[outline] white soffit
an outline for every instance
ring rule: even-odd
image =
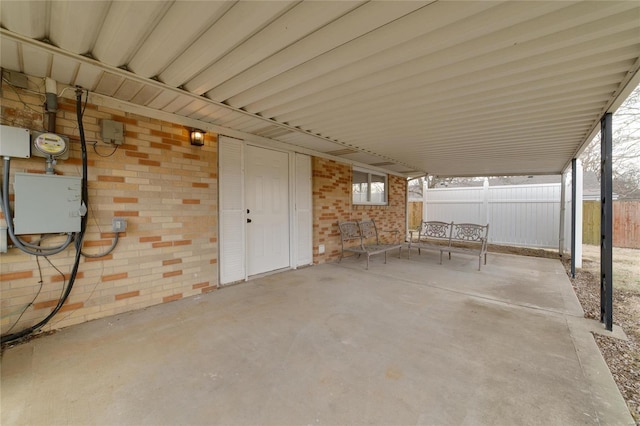
[[[107,97],[181,117],[228,128],[398,173],[452,175],[559,174],[597,131],[602,114],[614,111],[640,81],[640,1],[561,2],[557,1],[517,2],[352,1],[336,2],[293,1],[183,2],[161,1],[4,1],[0,2],[0,55],[2,68],[82,87]]]

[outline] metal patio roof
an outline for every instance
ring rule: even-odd
[[[50,77],[63,84],[80,86],[129,106],[176,117],[177,122],[201,123],[202,128],[255,141],[266,138],[414,177],[423,173],[456,176],[560,173],[597,131],[602,114],[614,111],[640,81],[640,1],[567,2],[563,1],[509,2],[399,1],[240,1],[236,2],[134,1],[1,1],[0,8],[1,67],[35,76]]]

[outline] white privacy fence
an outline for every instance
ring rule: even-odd
[[[489,243],[497,244],[543,248],[558,248],[560,243],[561,201],[561,184],[545,184],[500,186],[490,187],[486,181],[484,187],[424,189],[423,220],[433,220],[489,224]],[[570,242],[570,201],[571,194],[570,190],[565,193],[565,202],[569,215],[564,232],[566,244]]]

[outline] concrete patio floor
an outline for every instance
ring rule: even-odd
[[[514,425],[633,424],[633,420],[588,329],[594,324],[585,318],[560,261],[490,253],[487,265],[477,272],[477,259],[461,255],[438,266],[436,254],[412,255],[411,259],[390,256],[385,266],[381,256],[372,258],[370,270],[364,271],[364,260],[346,259],[340,264],[327,264],[267,276],[212,293],[75,326],[6,350],[2,357],[1,424],[73,424],[138,425],[183,424],[275,424]]]

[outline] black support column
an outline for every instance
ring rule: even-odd
[[[576,261],[576,214],[577,204],[579,200],[577,200],[577,184],[576,186],[577,178],[577,161],[574,157],[572,160],[572,182],[571,186],[572,190],[571,207],[571,277],[575,279]]]
[[[607,330],[611,331],[613,324],[613,307],[612,256],[613,219],[612,198],[612,113],[606,113],[601,120],[601,319]]]

